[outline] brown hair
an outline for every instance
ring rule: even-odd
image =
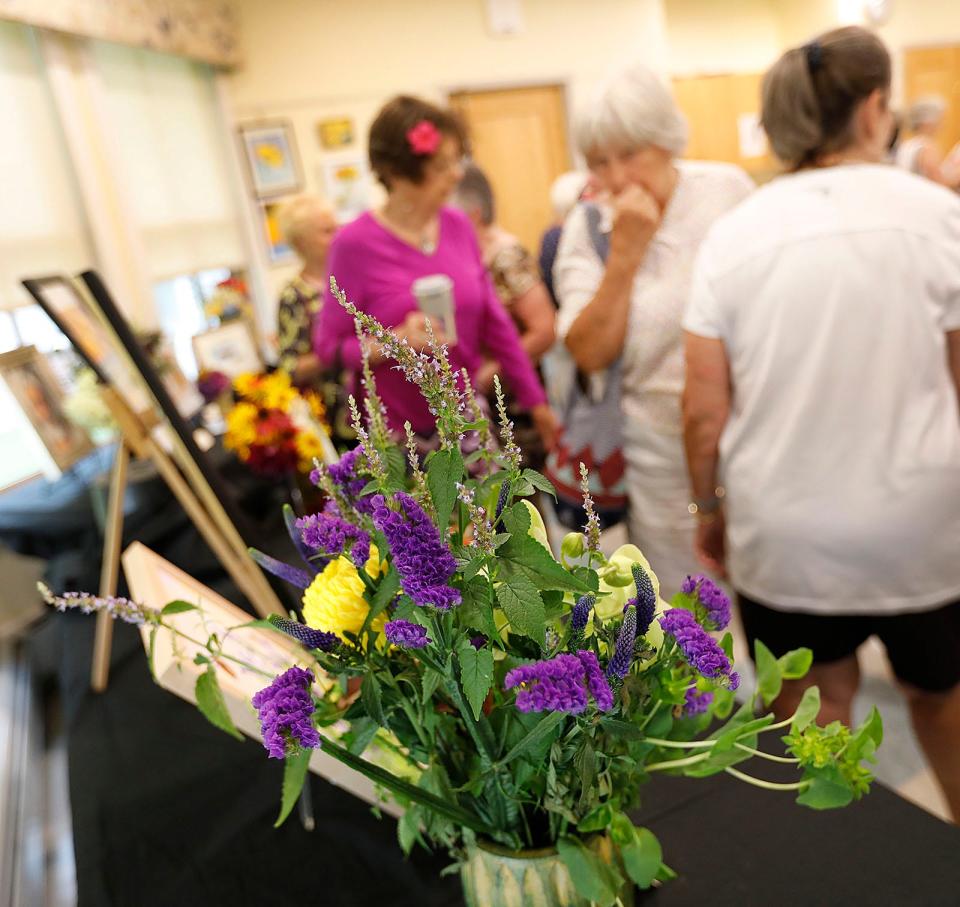
[[[762,85],[762,124],[778,157],[794,170],[813,165],[822,155],[843,150],[853,141],[852,122],[856,107],[876,90],[889,90],[891,78],[890,55],[880,39],[864,28],[851,26],[830,31],[804,46],[787,51],[767,73]]]
[[[397,96],[385,104],[370,127],[368,144],[370,165],[381,183],[389,189],[392,178],[404,178],[416,184],[423,182],[425,165],[434,155],[414,153],[407,136],[408,131],[422,121],[432,123],[442,136],[456,139],[464,153],[468,151],[466,130],[459,118],[454,113],[412,96]]]

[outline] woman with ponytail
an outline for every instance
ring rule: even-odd
[[[871,634],[879,636],[910,705],[914,726],[953,812],[960,819],[960,236],[960,199],[940,186],[884,163],[893,121],[889,107],[891,65],[887,50],[872,32],[849,26],[785,53],[763,80],[762,119],[772,147],[788,170],[717,223],[701,247],[684,324],[686,335],[685,442],[698,527],[697,552],[706,565],[726,570],[737,592],[747,638],[763,640],[777,655],[801,645],[814,650],[814,666],[805,680],[785,683],[776,711],[789,715],[807,685],[819,684],[826,718],[848,719],[859,680],[857,649]]]

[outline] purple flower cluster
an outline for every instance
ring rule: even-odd
[[[197,389],[207,403],[213,402],[219,397],[231,389],[232,383],[229,377],[221,371],[201,371],[197,381]]]
[[[633,563],[632,572],[638,596],[633,600],[637,610],[637,636],[643,636],[647,632],[654,618],[657,601],[657,596],[651,579],[649,575],[639,563]]]
[[[707,577],[702,575],[687,576],[681,586],[681,592],[690,595],[696,595],[698,603],[703,608],[705,624],[711,629],[718,630],[723,630],[729,623],[731,615],[731,604],[729,598],[720,587]]]
[[[551,659],[517,667],[507,674],[504,683],[506,689],[522,686],[516,697],[516,707],[522,712],[558,711],[573,714],[581,714],[588,707],[588,692],[593,698],[599,711],[607,711],[613,706],[613,694],[602,672],[595,655],[591,651],[580,650],[575,654],[560,654]]]
[[[685,704],[683,712],[684,717],[691,717],[706,712],[713,700],[714,696],[712,692],[699,692],[695,687],[691,687],[686,691],[685,698]]]
[[[370,555],[370,537],[364,530],[329,512],[322,512],[297,519],[296,525],[301,534],[304,544],[322,554],[333,557],[340,556],[349,547],[351,560],[359,567],[363,567]]]
[[[573,634],[583,634],[589,619],[590,613],[595,603],[595,596],[588,592],[579,599],[572,610],[570,624],[571,630]]]
[[[691,612],[681,608],[671,608],[660,617],[660,623],[665,633],[674,637],[687,662],[701,675],[718,682],[732,690],[738,687],[740,678],[736,672],[731,672],[732,665],[721,647],[698,623],[695,617]]]
[[[623,681],[629,671],[633,658],[638,626],[638,613],[637,608],[628,602],[625,615],[618,634],[614,653],[607,665],[606,674],[609,679],[615,682]]]
[[[385,636],[390,643],[406,648],[415,649],[423,648],[432,642],[424,626],[404,620],[398,619],[385,623],[384,628]]]
[[[432,606],[444,611],[461,603],[461,593],[447,584],[456,571],[456,562],[452,554],[442,541],[437,529],[419,504],[406,492],[397,492],[393,499],[401,507],[399,511],[391,510],[382,494],[373,497],[373,523],[386,537],[403,590],[419,606]]]
[[[284,759],[288,753],[291,744],[305,748],[317,748],[320,744],[319,734],[312,722],[314,707],[310,689],[313,679],[313,672],[297,667],[292,667],[275,678],[269,686],[254,695],[251,703],[258,710],[265,746],[271,758]]]
[[[314,629],[302,623],[273,615],[268,620],[278,629],[296,639],[308,649],[318,649],[325,652],[329,652],[335,649],[340,643],[340,639],[336,634]]]
[[[333,481],[340,489],[358,513],[369,514],[373,510],[372,497],[361,497],[361,493],[368,482],[357,473],[358,462],[365,452],[362,444],[342,455],[338,463],[327,466],[327,471]]]

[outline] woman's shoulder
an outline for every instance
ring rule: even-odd
[[[721,192],[741,197],[745,196],[755,188],[755,183],[745,170],[736,164],[714,161],[685,161],[679,161],[677,165],[685,179],[708,191]]]
[[[377,235],[382,230],[370,210],[362,213],[353,220],[339,228],[333,240],[332,247],[343,249],[347,249],[368,243],[372,237]]]

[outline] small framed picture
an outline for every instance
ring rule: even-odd
[[[324,161],[321,166],[320,178],[326,197],[334,207],[338,223],[346,223],[353,220],[370,207],[371,175],[366,161],[360,156],[341,159]]]
[[[322,120],[317,123],[318,136],[322,147],[327,150],[337,150],[353,145],[355,132],[352,118],[346,117],[339,117]]]
[[[260,198],[265,198],[298,192],[302,186],[301,170],[292,125],[286,120],[242,124],[239,130],[254,194]]]
[[[197,335],[191,339],[199,371],[219,371],[232,379],[244,373],[258,373],[263,371],[264,364],[252,330],[245,320],[240,319],[227,322],[216,328]]]
[[[279,212],[285,202],[281,201],[268,201],[260,204],[263,235],[267,250],[270,265],[283,265],[295,262],[297,258],[296,252],[287,242],[282,233],[279,222]]]
[[[67,419],[63,407],[63,393],[54,373],[45,359],[34,347],[28,346],[0,355],[0,377],[33,427],[40,441],[58,470],[65,470],[94,449],[86,433]]]

